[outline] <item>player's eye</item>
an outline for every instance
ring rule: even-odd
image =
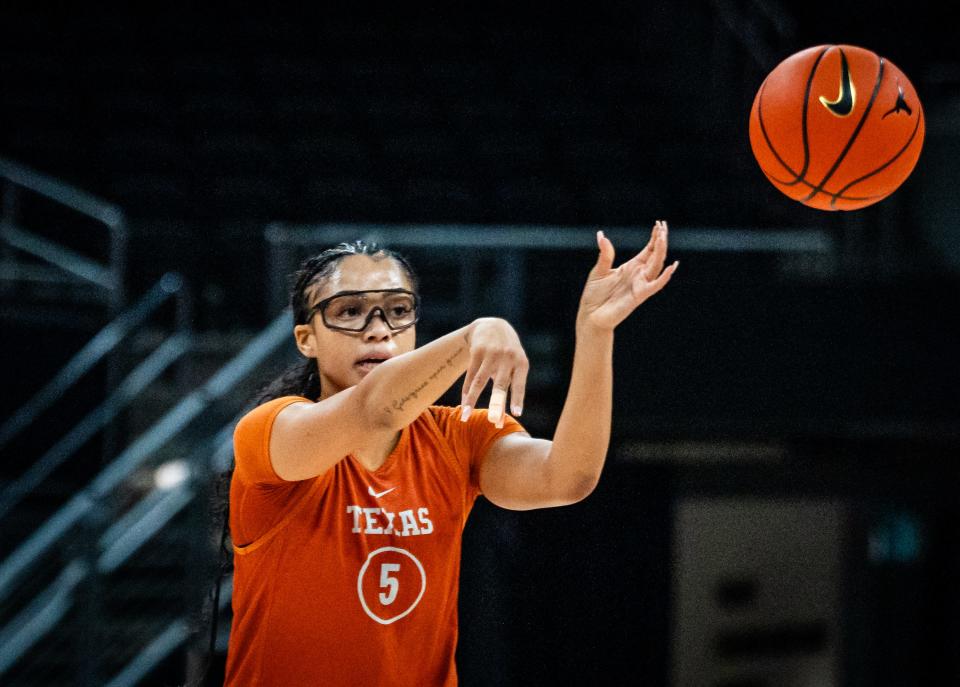
[[[360,309],[355,305],[345,304],[339,306],[332,311],[335,318],[346,319],[357,317],[360,313]]]

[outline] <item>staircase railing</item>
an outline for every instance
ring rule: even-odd
[[[139,501],[125,516],[118,520],[100,537],[94,566],[97,573],[107,574],[116,569],[131,557],[160,529],[169,522],[194,499],[199,483],[195,473],[189,473],[182,482],[166,487],[156,487]],[[28,606],[0,631],[0,676],[62,619],[73,605],[73,592],[93,571],[86,560],[78,558],[67,564],[60,575]],[[212,446],[214,451],[232,448],[232,431],[236,418],[198,449],[188,462],[192,463],[208,460]]]
[[[290,339],[290,312],[284,311],[204,384],[186,396],[102,470],[94,480],[54,514],[0,564],[0,601],[6,599],[46,553],[140,466],[178,435],[212,403],[227,396],[236,385]],[[40,639],[47,634],[73,605],[73,592],[90,574],[111,572],[125,561],[195,497],[194,484],[189,481],[166,493],[156,490],[149,493],[122,518],[100,534],[94,566],[82,557],[69,562],[54,581],[0,630],[0,676],[13,665]],[[211,455],[231,439],[235,418],[189,459],[191,463],[211,462]],[[208,475],[212,464],[195,466],[198,474]]]
[[[124,214],[120,208],[73,186],[0,156],[0,276],[5,290],[21,284],[52,282],[60,284],[63,276],[69,275],[93,286],[93,301],[104,304],[107,317],[116,317],[126,305],[124,277],[127,247],[127,232]],[[108,327],[67,365],[55,379],[0,425],[0,449],[22,431],[68,387],[94,364],[113,350],[108,340],[115,330]],[[96,226],[107,234],[108,249],[106,258],[87,255],[59,243],[26,226],[35,222],[22,209],[23,199],[38,197],[46,202],[45,208],[57,205],[83,218],[84,228],[76,233],[85,244],[97,237]],[[13,317],[30,319],[39,316],[43,322],[52,321],[42,306],[18,298],[17,305],[4,311]],[[105,392],[109,393],[116,388],[119,363],[115,353],[107,358]],[[20,257],[23,252],[50,266],[44,270]],[[112,428],[107,428],[104,441],[104,451],[109,450],[115,438]],[[46,231],[54,228],[48,217]],[[90,232],[90,220],[95,232]]]
[[[107,687],[131,687],[136,684],[174,651],[189,640],[191,636],[189,617],[179,617],[145,644],[141,650],[107,683]],[[232,431],[239,416],[227,425],[214,437],[212,444],[214,448],[212,453],[209,451],[199,459],[207,461],[212,472],[217,475],[227,469],[233,453]],[[233,589],[232,585],[233,579],[231,574],[225,576],[219,583],[219,593],[213,596],[218,599],[217,609],[210,608],[209,613],[221,614],[231,602]],[[229,634],[229,628],[221,626],[222,630],[215,639],[219,651],[221,637]]]
[[[125,303],[124,282],[127,236],[124,214],[119,208],[88,193],[7,159],[0,157],[0,180],[2,184],[2,211],[0,215],[0,238],[9,245],[21,250],[101,287],[107,291],[111,312],[118,312]],[[109,258],[105,263],[83,255],[47,240],[21,227],[18,220],[19,196],[24,190],[35,193],[92,219],[102,225],[109,234]]]
[[[4,516],[58,467],[70,458],[88,441],[111,422],[169,367],[191,350],[191,336],[185,332],[177,332],[164,341],[123,380],[115,392],[85,417],[51,448],[30,466],[26,472],[0,491],[0,519]]]
[[[36,420],[39,415],[51,407],[63,394],[116,348],[131,332],[135,331],[160,307],[171,298],[178,298],[178,308],[181,312],[189,307],[186,301],[187,296],[184,281],[178,273],[164,274],[153,287],[136,303],[102,328],[86,345],[71,358],[49,382],[0,425],[0,449],[8,443]],[[182,321],[186,317],[182,314],[177,319]],[[0,515],[4,511],[0,505]],[[1,505],[4,497],[0,497]]]

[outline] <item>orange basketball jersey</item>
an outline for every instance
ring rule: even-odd
[[[230,491],[230,523],[235,555],[233,618],[226,669],[226,685],[366,685],[391,686],[456,685],[457,679],[454,659],[458,632],[457,603],[462,530],[478,493],[478,467],[488,447],[501,436],[524,429],[510,416],[499,430],[486,419],[486,410],[474,410],[466,424],[459,421],[459,408],[432,406],[402,431],[396,447],[378,471],[370,472],[349,455],[321,476],[300,482],[283,481],[273,470],[268,451],[270,431],[279,410],[305,398],[288,396],[265,403],[242,417],[234,433],[235,468]]]

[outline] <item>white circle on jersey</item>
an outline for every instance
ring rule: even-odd
[[[426,589],[426,577],[424,569],[418,559],[405,549],[394,547],[382,547],[370,553],[360,570],[357,583],[358,595],[362,606],[367,615],[380,624],[390,624],[408,615],[419,603]],[[364,595],[363,582],[366,572],[375,558],[389,552],[399,553],[409,558],[419,571],[420,581],[420,590],[415,600],[404,610],[395,615],[388,617],[381,617],[371,610]],[[396,599],[400,581],[398,575],[400,571],[401,565],[397,563],[382,563],[378,568],[374,563],[373,568],[378,576],[379,588],[378,598],[380,605],[389,606]]]

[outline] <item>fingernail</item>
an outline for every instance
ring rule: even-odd
[[[522,413],[522,406],[515,405],[510,408],[513,414],[513,415],[519,417]]]
[[[504,427],[504,420],[502,419],[496,424],[496,428],[500,429]]]
[[[460,418],[461,422],[466,422],[469,417],[471,413],[472,407],[468,405],[464,405],[462,409]]]

